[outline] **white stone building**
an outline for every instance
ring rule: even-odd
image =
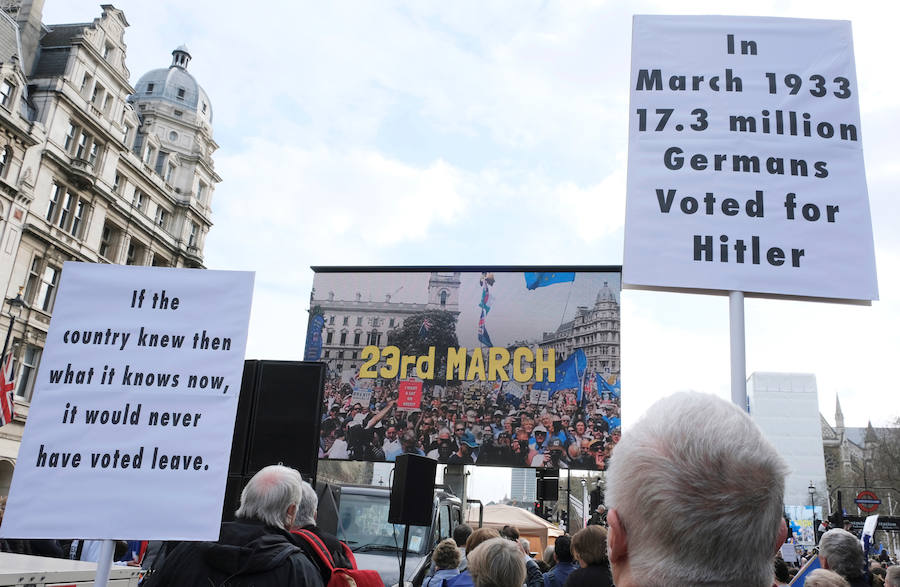
[[[132,88],[126,61],[125,30],[129,25],[123,12],[107,4],[98,18],[86,23],[47,25],[41,23],[43,0],[6,0],[0,13],[0,290],[8,300],[20,291],[27,306],[12,329],[16,382],[16,420],[0,429],[0,496],[7,493],[64,262],[74,261],[203,268],[203,243],[211,224],[210,198],[219,179],[213,166],[212,107],[208,97],[187,69],[191,56],[185,47],[175,49],[170,67],[147,72]],[[8,304],[3,304],[0,333],[4,337],[10,324]]]

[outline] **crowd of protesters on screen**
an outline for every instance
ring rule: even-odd
[[[530,402],[532,394],[526,391],[518,402],[491,382],[467,382],[461,385],[441,386],[425,382],[420,410],[407,410],[398,408],[396,380],[377,381],[375,386],[354,398],[354,388],[337,378],[326,382],[319,451],[320,458],[344,460],[392,461],[400,454],[408,453],[428,456],[442,463],[604,470],[613,447],[620,439],[620,406],[618,397],[586,390],[582,402],[578,403],[575,390],[562,390],[555,393],[543,403]]]

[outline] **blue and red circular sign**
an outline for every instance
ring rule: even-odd
[[[871,491],[865,490],[858,493],[855,502],[863,512],[870,513],[875,511],[881,503],[881,500]]]

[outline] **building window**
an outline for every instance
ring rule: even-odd
[[[64,147],[66,151],[70,152],[75,140],[77,133],[77,127],[72,123],[70,123],[69,128],[66,135]]]
[[[33,345],[26,345],[18,370],[16,378],[16,396],[23,398],[26,401],[30,401],[32,394],[34,384],[34,380],[41,353],[41,349]]]
[[[92,94],[91,102],[94,106],[99,108],[101,102],[105,92],[103,86],[99,84],[95,84]]]
[[[442,307],[446,306],[446,304],[448,297],[448,292],[446,291],[441,291],[440,294],[440,306]]]
[[[134,207],[143,212],[145,209],[147,198],[145,194],[140,190],[136,189],[134,193],[133,204]]]
[[[355,333],[354,334],[354,340],[353,344],[357,347],[360,343],[361,332],[357,332]]]
[[[108,92],[107,92],[104,98],[103,102],[102,111],[105,113],[109,112],[111,103],[112,103],[112,94]]]
[[[389,327],[393,328],[395,325],[395,320],[394,318],[390,318],[389,323]]]
[[[119,231],[113,228],[110,224],[106,223],[103,228],[100,245],[98,252],[101,256],[111,261],[111,253],[113,252],[117,239]]]
[[[91,75],[85,72],[81,86],[80,91],[81,94],[84,95],[86,94],[87,90],[90,86],[93,79]]]
[[[100,151],[101,145],[95,141],[91,143],[88,157],[88,161],[91,165],[95,164],[98,158]]]
[[[178,139],[178,134],[174,130],[169,132],[168,137],[171,142],[176,142]]]
[[[197,195],[198,200],[201,204],[205,204],[205,202],[208,186],[202,182],[198,182]]]
[[[171,183],[172,178],[174,174],[176,167],[174,163],[169,162],[167,165],[167,170],[164,178],[167,183]]]
[[[181,88],[179,88],[177,92],[177,99],[182,100],[184,100],[185,94],[185,89]]]
[[[110,56],[112,55],[113,47],[111,44],[107,43],[104,44],[103,52],[102,54],[104,59],[109,60]]]
[[[362,322],[363,318],[361,317],[357,317],[356,322],[356,326],[362,326]]]
[[[177,117],[182,117],[183,113],[183,111],[178,110],[174,110],[174,115]]]
[[[55,294],[60,271],[58,268],[48,264],[44,269],[41,275],[40,282],[37,294],[32,306],[40,309],[46,312],[51,312],[55,298]]]
[[[349,321],[349,317],[345,316],[344,315],[343,320],[342,324],[345,326],[348,325]]]
[[[329,325],[334,325],[335,320],[335,316],[333,315],[332,314],[329,318]]]
[[[204,115],[207,111],[207,104],[204,102],[203,101],[201,110]]]
[[[89,136],[86,132],[82,131],[79,139],[76,151],[76,159],[83,159],[87,149],[87,145]]]
[[[156,212],[155,223],[163,229],[167,229],[168,220],[168,211],[161,207],[157,207]]]
[[[10,147],[6,145],[0,152],[0,177],[5,177],[8,170],[8,165],[10,160],[12,156],[12,151]]]
[[[46,220],[52,222],[58,206],[62,189],[59,184],[53,184],[46,215]]]
[[[0,84],[0,105],[9,109],[13,103],[14,97],[15,86],[7,80],[3,80]]]
[[[328,331],[326,337],[326,344],[332,344],[333,340],[333,331]]]
[[[146,90],[146,94],[150,94],[153,92],[155,85],[154,83],[148,83]]]
[[[126,265],[137,265],[142,263],[145,255],[145,247],[138,242],[132,239],[129,245],[126,257]]]
[[[126,148],[130,150],[133,146],[134,138],[133,140],[134,134],[134,128],[132,125],[125,123],[125,129],[124,144]]]
[[[145,152],[144,163],[149,166],[154,161],[154,157],[156,153],[156,149],[151,145],[148,144]]]
[[[196,222],[190,222],[190,231],[188,241],[188,247],[197,247],[197,239],[199,228]]]
[[[113,191],[118,194],[120,194],[123,186],[122,178],[121,174],[117,172],[115,176],[113,187]]]
[[[85,205],[85,200],[78,199],[76,203],[71,227],[69,231],[71,235],[77,238],[80,236],[79,230],[80,231],[82,224]]]

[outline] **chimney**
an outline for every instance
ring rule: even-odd
[[[19,27],[22,52],[22,67],[26,78],[32,74],[39,55],[39,43],[41,35],[41,22],[44,0],[22,0],[16,16],[16,20]]]

